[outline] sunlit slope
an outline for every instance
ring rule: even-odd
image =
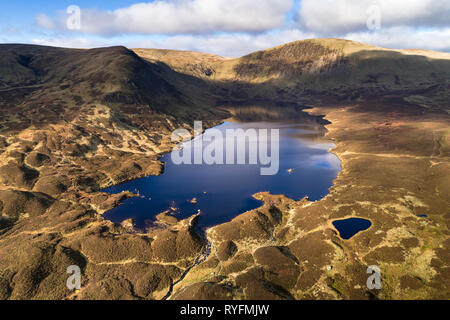
[[[233,79],[238,80],[265,81],[276,78],[282,78],[287,79],[294,78],[301,80],[309,75],[332,74],[346,73],[357,76],[367,76],[371,74],[404,75],[422,72],[414,78],[424,78],[432,72],[448,76],[450,69],[450,54],[426,50],[399,50],[387,49],[347,40],[335,39],[313,39],[293,42],[266,50],[255,52],[240,58],[227,58],[205,53],[171,50],[145,49],[132,49],[140,56],[152,61],[160,61],[167,64],[177,71],[216,80]]]

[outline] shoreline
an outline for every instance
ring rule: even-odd
[[[326,118],[323,114],[319,116],[308,113],[306,109],[302,109],[297,113],[308,115],[316,119],[316,124],[322,126],[317,133],[321,133],[321,136],[334,145],[333,149],[326,150],[330,153],[334,154],[339,162],[339,168],[338,172],[337,177],[333,179],[332,183],[328,190],[327,194],[320,199],[312,202],[319,201],[328,196],[332,187],[333,187],[336,180],[341,171],[341,159],[335,154],[332,151],[336,146],[332,139],[329,139],[326,134],[328,130],[327,131],[326,126],[321,120]],[[219,124],[205,128],[203,128],[202,135],[209,129],[217,127],[222,125],[227,122],[239,123],[242,122],[259,122],[272,121],[270,120],[259,120],[253,121],[247,120],[245,121],[237,119],[233,116],[221,121]],[[161,169],[160,173],[155,176],[164,175],[166,163],[160,160],[175,150],[176,146],[174,146],[170,151],[158,156],[158,161],[162,163]],[[127,183],[144,178],[150,177],[155,175],[148,176],[138,177],[121,183],[113,186],[107,187],[106,189],[117,187],[123,184]],[[104,191],[105,189],[99,190],[109,195],[114,195],[121,194],[124,192],[129,192],[134,193],[134,191],[128,190],[124,190],[120,192],[116,193],[111,193]],[[207,230],[223,223],[230,222],[228,221],[220,223],[207,227],[202,234],[207,232]],[[140,233],[145,232],[145,230],[140,228],[138,229],[133,229],[135,232]],[[154,223],[156,222],[164,224],[165,223],[157,220],[156,215],[152,218]],[[258,191],[250,196],[254,198],[258,193],[265,192],[263,191]],[[256,210],[264,204],[262,202],[260,206],[249,211]],[[233,216],[236,217],[247,212],[246,211]],[[141,194],[135,194],[135,197],[139,197]],[[300,122],[297,121],[291,121],[296,124]],[[197,136],[193,136],[191,140],[195,138]],[[286,196],[283,194],[278,194],[281,196]],[[126,218],[124,221],[128,220],[130,218]],[[104,216],[107,212],[102,213]],[[228,108],[227,111],[232,112]],[[304,198],[308,198],[307,194]],[[184,219],[190,218],[189,216]],[[297,201],[303,201],[301,199]],[[319,121],[316,118],[320,119]],[[115,207],[111,209],[110,210],[114,209]],[[126,200],[130,198],[124,199]]]

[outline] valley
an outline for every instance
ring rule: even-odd
[[[169,292],[172,299],[448,299],[450,290],[450,94],[450,54],[430,51],[391,50],[340,39],[315,39],[295,42],[238,58],[227,58],[194,52],[116,47],[84,50],[22,45],[0,45],[0,299],[164,299]],[[206,230],[207,242],[196,231],[197,215],[177,219],[168,215],[160,216],[160,227],[145,231],[135,229],[132,222],[114,223],[103,216],[125,200],[137,197],[133,189],[112,195],[101,190],[137,179],[161,174],[165,168],[160,158],[175,147],[169,136],[179,126],[192,131],[194,120],[201,120],[209,128],[221,124],[235,112],[229,106],[248,105],[253,107],[238,116],[253,121],[281,114],[291,118],[288,105],[300,106],[327,128],[325,136],[337,146],[331,151],[340,159],[342,168],[326,196],[320,200],[297,199],[261,192],[253,196],[263,205]],[[347,240],[341,238],[332,222],[352,217],[368,219],[372,226]],[[74,293],[66,288],[66,267],[77,264],[82,269],[82,289]],[[382,271],[382,290],[366,289],[367,268],[377,264]],[[272,102],[281,105],[277,110],[258,107]],[[208,245],[212,246],[206,260],[197,264]]]

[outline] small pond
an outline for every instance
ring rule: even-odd
[[[350,218],[346,219],[333,221],[333,223],[334,227],[338,230],[341,238],[347,240],[351,238],[359,232],[362,231],[367,230],[372,224],[369,220],[360,218]]]

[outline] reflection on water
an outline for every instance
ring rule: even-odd
[[[261,165],[204,165],[176,165],[172,163],[170,154],[165,155],[160,161],[166,162],[164,174],[135,180],[103,191],[111,193],[118,193],[125,190],[138,190],[142,197],[129,199],[125,201],[118,207],[108,212],[105,217],[115,222],[120,222],[129,218],[134,218],[138,227],[144,227],[159,213],[169,210],[178,218],[183,219],[201,211],[199,222],[200,227],[208,227],[228,221],[241,213],[258,207],[261,203],[252,197],[253,194],[267,190],[273,194],[283,194],[298,201],[307,195],[312,200],[318,200],[326,195],[340,168],[340,163],[336,156],[329,152],[335,145],[323,138],[323,127],[306,116],[306,120],[279,120],[251,122],[229,121],[214,128],[221,130],[240,128],[263,128],[280,130],[279,153],[279,173],[272,176],[260,176]]]

